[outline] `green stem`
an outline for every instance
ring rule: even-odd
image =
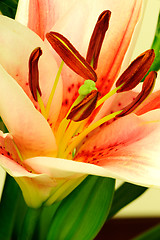
[[[25,240],[38,239],[38,236],[36,236],[37,232],[36,234],[36,229],[41,212],[42,208],[35,209],[33,208],[28,208],[26,215],[24,219],[24,221],[22,225],[22,229],[20,234],[18,240]]]

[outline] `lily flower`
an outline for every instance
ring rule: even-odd
[[[154,59],[154,50],[149,50],[137,57],[117,80],[121,64],[130,42],[141,9],[141,1],[135,0],[129,2],[124,0],[120,1],[100,1],[95,5],[96,1],[73,1],[68,5],[64,4],[70,1],[40,1],[43,7],[49,11],[49,15],[42,13],[38,7],[38,1],[24,1],[20,1],[17,19],[22,16],[19,11],[23,11],[23,2],[28,6],[28,12],[24,19],[27,26],[21,24],[4,16],[0,16],[0,47],[1,51],[0,60],[1,64],[0,71],[1,86],[0,91],[0,114],[9,132],[5,134],[0,131],[0,164],[17,182],[21,188],[26,202],[31,207],[39,207],[43,203],[49,205],[64,198],[90,174],[107,177],[117,178],[140,185],[160,187],[159,143],[160,127],[159,121],[160,117],[157,101],[157,96],[151,94],[147,99],[153,88],[157,74],[153,71],[146,77],[140,93],[133,97],[132,89],[138,84],[148,71]],[[39,14],[34,14],[33,3],[37,3],[36,10]],[[51,12],[55,10],[55,14],[53,19],[49,17]],[[60,55],[65,63],[59,64]],[[127,100],[124,107],[125,93],[127,93]],[[119,6],[123,6],[123,11],[119,12]],[[150,104],[149,99],[154,105],[154,110]],[[77,28],[77,24],[81,24],[81,28]],[[61,9],[63,3],[66,8]],[[87,54],[86,59],[81,56]],[[51,47],[55,48],[56,54]],[[36,16],[40,17],[38,22]],[[113,86],[116,80],[115,89]]]

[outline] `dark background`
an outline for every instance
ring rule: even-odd
[[[160,223],[160,218],[118,218],[116,219],[112,219],[106,223],[105,224],[95,239],[96,240],[130,240],[135,237],[147,230],[148,230],[153,227],[157,225],[156,224]]]

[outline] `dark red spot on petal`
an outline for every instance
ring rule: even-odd
[[[71,92],[71,87],[68,87],[68,92]]]

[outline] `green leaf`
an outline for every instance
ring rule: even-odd
[[[131,240],[159,240],[160,238],[160,224],[158,224],[158,225],[152,228],[141,235]]]
[[[0,204],[0,239],[6,240],[10,240],[11,238],[14,226],[14,224],[16,216],[16,212],[18,211],[19,195],[21,192],[18,185],[13,178],[8,175],[7,174],[2,197]]]
[[[69,196],[62,201],[54,216],[53,217],[53,221],[50,228],[48,235],[47,240],[54,240],[52,239],[61,240],[59,239],[68,240],[90,240],[94,238],[98,233],[105,221],[109,212],[111,204],[114,191],[115,180],[113,179],[94,176],[88,176]]]
[[[157,25],[155,36],[153,41],[151,49],[152,48],[153,48],[155,52],[155,59],[150,69],[150,71],[158,71],[160,68],[160,11],[159,14]]]
[[[153,42],[151,48],[152,49],[154,49],[155,53],[155,58],[153,63],[145,77],[142,80],[143,82],[145,78],[148,74],[149,72],[154,71],[158,71],[160,68],[160,13],[159,11],[159,16],[158,18],[156,30]]]
[[[111,208],[108,218],[108,219],[115,215],[118,211],[127,205],[131,202],[133,201],[141,195],[147,190],[147,188],[135,185],[129,183],[125,183],[121,185],[115,192]]]
[[[0,0],[0,3],[3,3],[5,6],[16,9],[17,8],[18,0]]]
[[[17,236],[19,236],[21,231],[24,220],[28,207],[25,202],[21,191],[20,189],[19,193],[18,206],[18,210],[17,210],[14,224],[13,235],[13,240],[17,240]]]
[[[5,0],[0,0],[0,10],[2,13],[2,14],[12,18],[15,18],[16,11],[18,2],[18,0],[7,0],[3,1]]]
[[[5,133],[9,131],[7,129],[1,118],[0,116],[0,130],[4,132]]]
[[[58,201],[60,202],[57,202],[53,204],[52,205],[47,207],[43,207],[40,220],[39,239],[39,240],[43,240],[47,238],[46,237],[48,233],[48,229],[49,229],[53,218],[57,210],[57,209],[61,203],[63,201]]]
[[[42,209],[40,208],[30,208],[28,207],[24,220],[22,226],[21,231],[18,237],[18,240],[24,240],[39,239],[35,236],[37,235],[36,229],[37,231],[37,224],[39,221],[40,216],[41,212]]]

